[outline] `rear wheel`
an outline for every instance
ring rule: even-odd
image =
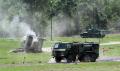
[[[91,62],[95,62],[98,56],[97,54],[93,54],[89,55],[91,56]]]
[[[95,58],[90,55],[86,55],[88,54],[81,56],[83,57],[78,58],[80,62],[95,62],[97,60]]]
[[[73,55],[69,55],[66,59],[67,59],[67,63],[74,62],[75,62],[76,58],[77,57]]]
[[[96,59],[92,57],[91,60],[91,62],[96,62]]]
[[[86,55],[83,57],[83,61],[86,62],[91,62],[91,58],[90,55]]]

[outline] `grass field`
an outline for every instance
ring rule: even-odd
[[[2,39],[0,39],[0,71],[120,71],[120,62],[103,62],[87,63],[71,64],[49,64],[48,62],[51,57],[51,53],[44,52],[42,53],[36,53],[38,54],[31,53],[25,54],[27,53],[10,53],[8,52],[12,49],[19,48],[20,46],[20,41],[18,40]],[[116,45],[105,45],[100,47],[100,56],[120,56],[120,45],[118,44]],[[51,39],[47,38],[44,43],[44,47],[51,47],[55,42],[56,41],[72,42],[75,41],[84,42],[84,39],[78,37],[72,38],[74,37],[57,37],[53,39],[55,41],[51,41],[49,40]],[[101,43],[110,42],[120,42],[120,34],[115,34],[113,35],[109,35],[107,36],[103,39],[101,39]],[[88,39],[88,41],[96,41],[96,42],[99,40],[95,39]],[[103,53],[102,54],[103,49],[103,47],[106,51]]]
[[[10,65],[6,66],[0,67],[0,71],[120,71],[120,62],[99,62],[95,63],[82,63],[75,65],[77,64],[39,64],[25,65],[27,66],[21,65],[16,65],[18,66],[13,65],[9,66]]]
[[[52,46],[55,42],[85,42],[85,39],[84,38],[76,37],[54,37],[52,42],[50,39],[51,38],[46,38],[45,42],[44,43],[44,47],[48,47]],[[120,41],[120,34],[115,34],[111,35],[107,35],[105,38],[101,39],[100,38],[100,43],[113,42],[115,42]],[[87,38],[86,41],[90,42],[94,42],[92,41],[97,42],[99,43],[99,39],[93,38]]]

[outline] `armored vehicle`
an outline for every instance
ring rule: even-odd
[[[61,62],[62,59],[66,59],[68,63],[71,62],[75,62],[77,59],[77,57],[79,61],[84,62],[95,62],[96,60],[99,56],[99,44],[91,42],[87,42],[83,43],[73,42],[75,43],[55,43],[55,44],[52,51],[52,56],[55,58],[56,62]]]
[[[81,37],[84,38],[101,38],[105,37],[105,32],[101,30],[95,29],[88,29],[87,31],[80,34]]]

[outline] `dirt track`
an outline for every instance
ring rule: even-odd
[[[98,63],[100,61],[115,61],[120,62],[120,57],[101,57],[97,59]]]
[[[110,62],[111,61],[120,62],[120,57],[101,57],[97,59],[96,62]],[[54,58],[52,58],[47,62],[50,63],[56,63]],[[66,63],[66,60],[62,60],[61,63]],[[79,61],[76,62],[81,63]]]
[[[109,42],[107,43],[103,43],[99,45],[113,45],[120,44],[120,42]]]

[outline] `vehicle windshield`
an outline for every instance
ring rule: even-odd
[[[67,44],[61,43],[56,43],[54,46],[54,48],[66,48],[67,46]]]

